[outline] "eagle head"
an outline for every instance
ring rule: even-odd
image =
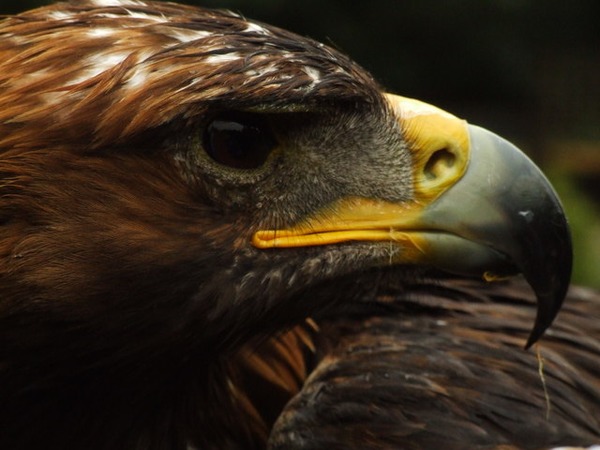
[[[147,0],[88,0],[49,6],[4,19],[0,25],[0,210],[2,214],[0,242],[0,368],[1,390],[19,405],[43,392],[41,411],[75,385],[98,405],[110,384],[120,396],[163,389],[165,380],[198,378],[207,384],[209,367],[254,339],[272,335],[317,314],[338,312],[364,299],[381,284],[417,277],[427,266],[487,280],[522,273],[540,299],[538,313],[529,345],[552,323],[564,297],[572,266],[568,227],[558,199],[545,177],[517,148],[501,138],[428,104],[386,93],[367,72],[343,54],[316,41],[230,13]]]

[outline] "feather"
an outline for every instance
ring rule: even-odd
[[[539,345],[544,377],[540,377],[536,355],[521,348],[535,315],[535,302],[527,286],[517,281],[486,283],[392,263],[403,253],[396,243],[355,242],[290,249],[264,249],[251,245],[259,229],[282,234],[321,211],[336,215],[333,203],[344,198],[375,198],[404,206],[415,199],[412,165],[416,160],[398,115],[370,74],[340,52],[307,38],[227,12],[146,0],[88,0],[57,4],[3,19],[0,29],[0,448],[15,450],[51,449],[132,450],[347,448],[539,448],[556,445],[590,445],[600,440],[600,296],[586,289],[573,288],[558,322]],[[209,124],[218,121],[227,132],[213,141],[240,152],[253,149],[246,136],[273,143],[261,167],[244,171],[221,163],[207,151]],[[437,161],[454,161],[445,148]]]

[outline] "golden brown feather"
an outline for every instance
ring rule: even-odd
[[[380,89],[368,73],[339,52],[311,40],[233,14],[162,2],[89,0],[49,6],[2,20],[0,31],[0,449],[115,449],[344,448],[540,448],[546,445],[589,444],[599,440],[599,296],[574,289],[561,319],[541,345],[552,408],[548,421],[535,356],[520,349],[534,316],[533,300],[522,285],[451,279],[404,267],[364,268],[367,258],[391,260],[394,251],[367,243],[290,252],[268,252],[250,246],[252,233],[266,226],[279,231],[348,193],[400,201],[411,198],[408,148]],[[242,173],[214,162],[203,150],[203,134],[209,121],[233,114],[268,123],[293,164],[273,158],[265,171]],[[384,159],[391,147],[395,159]]]
[[[478,281],[437,278],[431,281],[389,289],[381,293],[380,301],[385,302],[385,314],[374,314],[372,306],[366,309],[365,315],[341,320],[334,318],[322,321],[317,347],[318,364],[308,378],[301,392],[286,407],[275,426],[269,442],[272,448],[316,449],[334,447],[343,442],[345,448],[474,449],[495,448],[544,449],[566,445],[585,446],[600,442],[600,299],[598,292],[572,287],[559,320],[538,345],[544,361],[543,369],[549,404],[540,375],[536,352],[523,352],[521,339],[527,332],[534,301],[521,282],[505,282],[486,285]]]

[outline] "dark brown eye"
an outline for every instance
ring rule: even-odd
[[[255,169],[261,167],[266,161],[269,155],[277,144],[264,117],[256,114],[236,112],[223,114],[213,119],[206,127],[203,140],[204,149],[211,158],[222,165],[238,169]]]

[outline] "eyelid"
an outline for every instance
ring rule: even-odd
[[[250,170],[257,169],[263,166],[271,153],[277,146],[277,141],[268,120],[264,115],[251,113],[232,111],[216,115],[205,127],[203,138],[203,147],[208,156],[222,166],[240,170]]]

